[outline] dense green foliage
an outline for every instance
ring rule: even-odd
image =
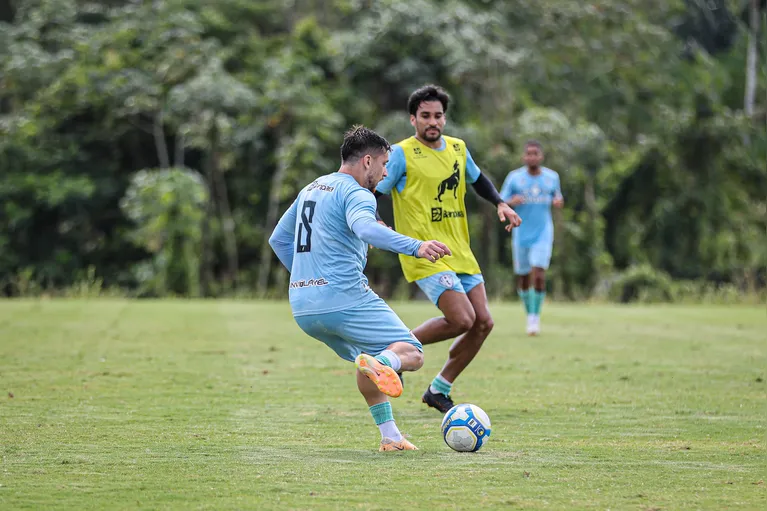
[[[296,192],[312,178],[336,170],[342,130],[362,122],[395,142],[411,134],[405,111],[406,96],[417,86],[436,81],[453,94],[447,133],[465,138],[479,165],[499,186],[508,171],[520,166],[521,142],[534,136],[545,143],[548,165],[560,172],[567,206],[557,220],[557,238],[550,285],[555,297],[641,296],[614,286],[631,281],[633,275],[655,273],[647,282],[687,282],[685,289],[720,284],[741,292],[765,288],[767,267],[767,6],[756,0],[681,1],[605,0],[585,4],[552,0],[491,1],[366,0],[307,1],[250,0],[130,2],[122,1],[29,0],[0,2],[0,293],[15,295],[30,289],[62,289],[90,279],[144,297],[170,294],[216,296],[235,293],[284,294],[285,273],[265,243],[269,232]],[[508,239],[489,206],[470,193],[472,239],[493,296],[513,296]],[[408,295],[395,255],[372,250],[367,272],[383,295]],[[390,203],[382,203],[382,216],[391,220]],[[675,297],[674,290],[654,291],[651,295]],[[748,83],[756,83],[750,107]]]

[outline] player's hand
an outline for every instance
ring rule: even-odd
[[[558,194],[552,201],[552,205],[557,208],[562,208],[564,205],[564,200],[562,196]]]
[[[508,221],[509,223],[504,227],[509,233],[514,227],[518,227],[522,222],[519,216],[508,204],[504,203],[500,203],[497,208],[497,211],[499,219],[502,223]]]
[[[452,255],[452,253],[446,245],[436,240],[424,241],[419,248],[418,253],[418,257],[426,259],[433,263],[442,257]]]
[[[519,205],[524,204],[525,200],[524,199],[524,195],[518,194],[514,194],[508,202],[509,206],[515,206]]]

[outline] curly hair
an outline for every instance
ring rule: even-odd
[[[411,94],[408,100],[408,110],[411,115],[416,115],[418,108],[422,102],[436,101],[440,101],[443,107],[443,112],[447,112],[450,99],[449,96],[445,90],[439,86],[430,84],[419,88]]]

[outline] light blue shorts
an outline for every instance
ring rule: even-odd
[[[375,356],[379,354],[392,344],[398,342],[406,342],[415,346],[419,351],[423,352],[422,344],[414,337],[409,329],[383,299],[378,297],[370,302],[344,310],[329,313],[299,316],[294,318],[301,329],[308,335],[321,341],[334,350],[339,357],[353,362],[359,354],[363,353]]]
[[[436,306],[438,304],[439,298],[444,291],[451,290],[463,293],[467,293],[476,286],[484,282],[482,274],[468,275],[470,274],[457,274],[452,271],[446,271],[421,279],[415,281],[418,286]]]
[[[514,272],[519,275],[528,275],[533,267],[545,269],[549,267],[552,251],[553,242],[549,241],[545,241],[536,243],[529,247],[522,247],[512,244],[512,251]]]

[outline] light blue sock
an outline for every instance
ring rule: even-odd
[[[392,368],[396,371],[399,371],[401,368],[401,360],[397,354],[390,350],[385,350],[374,358],[382,364]]]
[[[534,291],[533,296],[533,304],[534,304],[532,312],[533,314],[540,315],[542,307],[543,302],[545,297],[545,291]]]
[[[387,402],[377,404],[369,407],[370,412],[380,431],[383,438],[390,438],[395,441],[400,441],[402,436],[395,423],[392,412],[391,403],[387,401]]]
[[[447,396],[450,394],[452,387],[452,383],[443,378],[441,375],[437,375],[432,382],[430,386],[431,393],[441,393]]]
[[[518,289],[518,293],[524,305],[527,314],[532,314],[532,290],[528,289],[529,290],[524,290]]]

